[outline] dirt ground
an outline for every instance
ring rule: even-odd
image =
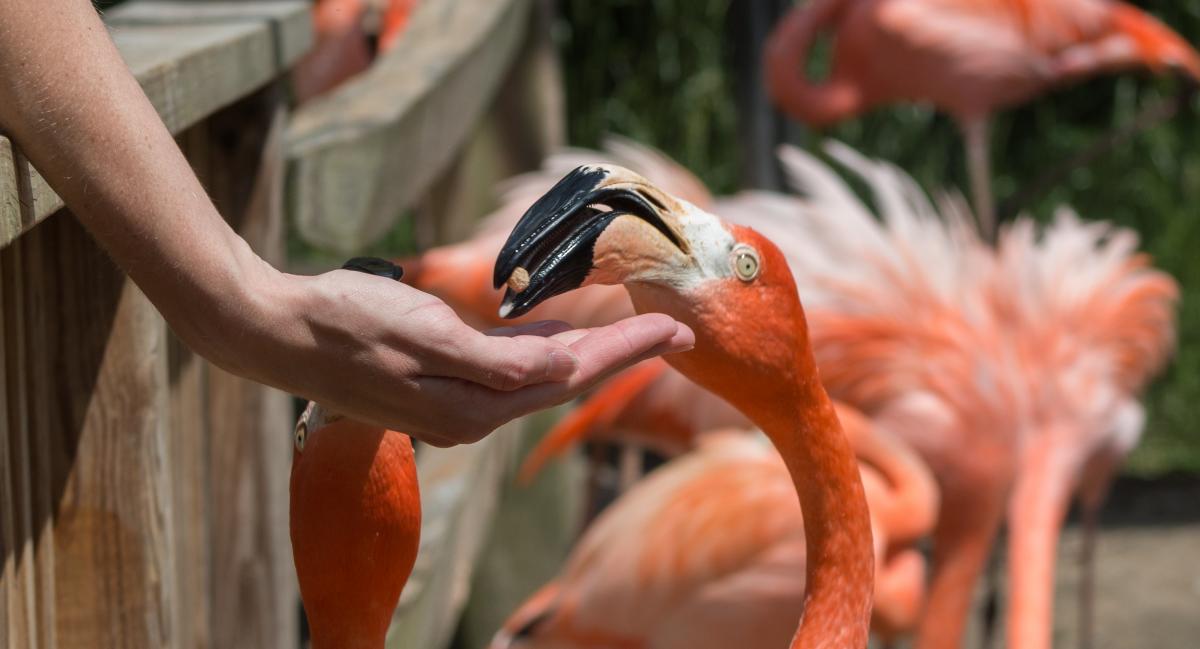
[[[1200,649],[1200,479],[1188,477],[1150,481],[1122,480],[1116,487],[1103,515],[1101,533],[1097,549],[1095,649]],[[1079,527],[1073,524],[1064,531],[1058,562],[1054,644],[1055,648],[1079,649],[1077,590],[1080,574],[1077,562],[1080,545]],[[965,646],[969,649],[982,647],[978,615]],[[1002,633],[992,647],[1004,647]]]

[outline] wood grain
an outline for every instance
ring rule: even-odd
[[[286,492],[291,426],[286,396],[211,369],[174,339],[156,310],[99,248],[6,138],[0,138],[0,417],[0,640],[7,647],[164,647],[187,649],[207,647],[297,647],[296,597],[286,539]],[[193,162],[219,206],[256,250],[277,264],[283,257],[282,168],[286,98],[277,79],[308,41],[305,2],[276,0],[218,7],[134,2],[114,34],[128,62]],[[174,25],[172,13],[202,24]]]
[[[348,255],[383,235],[424,193],[453,160],[496,93],[524,37],[531,3],[527,0],[428,0],[422,2],[397,46],[371,68],[330,94],[301,108],[294,117],[290,135],[289,212],[301,235],[314,245]]]
[[[290,466],[292,415],[288,396],[210,367],[205,384],[208,433],[209,517],[212,645],[222,647],[295,647],[298,641],[298,593],[294,578],[287,529],[287,489]],[[282,88],[277,84],[216,115],[184,139],[185,150],[223,215],[261,257],[282,266],[284,251],[282,200],[285,114]]]
[[[476,562],[488,538],[499,499],[500,485],[516,461],[515,451],[519,438],[520,421],[504,426],[478,443],[444,449],[422,446],[417,459],[422,505],[422,533],[416,565],[403,593],[388,634],[387,647],[394,649],[414,647],[444,647],[449,644],[469,594],[469,585]]]

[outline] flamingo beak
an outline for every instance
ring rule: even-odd
[[[679,262],[689,257],[689,246],[681,219],[686,210],[680,202],[655,187],[642,177],[624,168],[608,165],[581,166],[567,175],[530,207],[515,227],[498,256],[493,281],[496,288],[508,284],[500,310],[501,317],[514,318],[524,314],[545,300],[589,283],[621,283],[638,279],[637,272],[651,266]]]

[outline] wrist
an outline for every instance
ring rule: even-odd
[[[174,297],[168,300],[168,309],[160,308],[177,335],[194,351],[222,369],[256,381],[274,383],[266,373],[270,366],[261,359],[279,345],[280,329],[287,324],[287,307],[281,303],[301,292],[292,287],[295,277],[284,274],[251,252],[242,259],[225,267],[224,271],[203,277],[190,291],[178,287],[187,298]]]

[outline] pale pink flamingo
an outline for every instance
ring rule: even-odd
[[[557,578],[514,613],[492,643],[492,649],[520,649],[588,647],[590,642],[609,641],[605,646],[672,647],[730,647],[735,641],[759,647],[784,646],[793,633],[795,612],[803,608],[805,553],[803,521],[785,465],[764,443],[744,430],[710,431],[701,437],[695,450],[657,470],[626,492],[589,527]],[[925,562],[912,544],[933,529],[937,496],[933,479],[919,459],[894,438],[851,409],[839,405],[837,414],[857,455],[872,522],[876,567],[872,629],[887,641],[915,626],[923,601]]]
[[[765,56],[767,84],[774,99],[788,115],[819,128],[855,116],[877,106],[900,101],[928,102],[953,116],[961,126],[966,139],[973,200],[986,237],[993,237],[994,217],[990,182],[987,123],[991,113],[1018,105],[1066,82],[1102,73],[1141,67],[1157,71],[1171,69],[1200,82],[1200,57],[1186,41],[1155,18],[1126,3],[1109,0],[810,0],[800,3],[779,22],[768,43]],[[808,54],[823,31],[834,35],[833,59],[828,78],[820,82],[810,81],[804,71]]]

